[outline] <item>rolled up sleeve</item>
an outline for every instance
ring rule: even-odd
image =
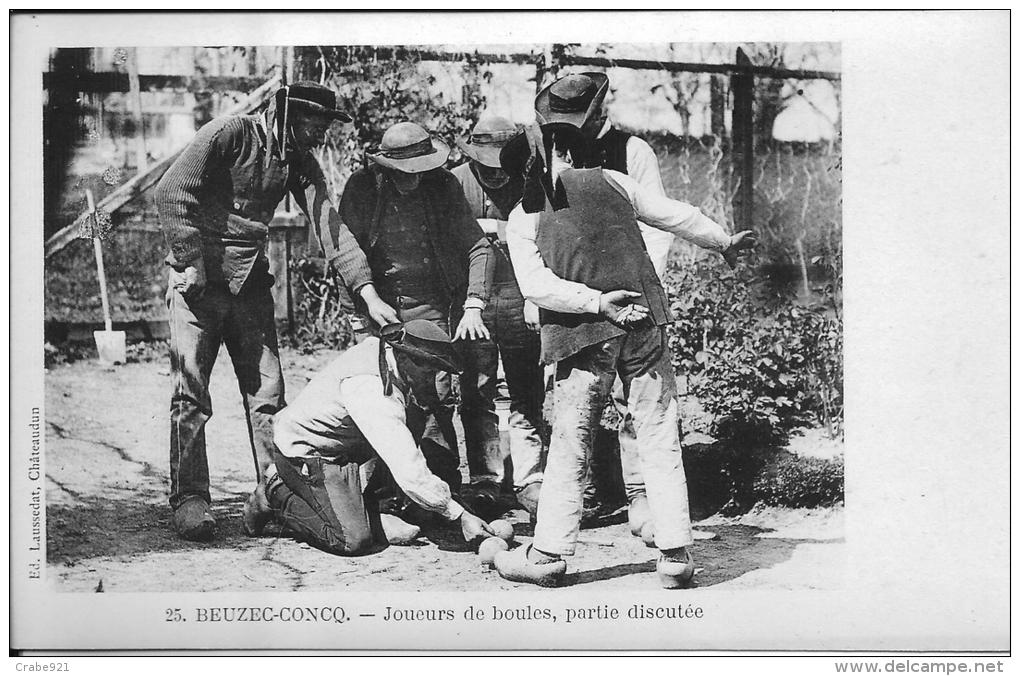
[[[341,383],[340,394],[343,405],[370,444],[389,469],[398,486],[417,504],[450,520],[458,519],[465,509],[453,500],[449,487],[428,469],[425,459],[407,427],[404,404],[397,390],[391,398],[384,395],[381,381],[377,376],[366,375],[347,378]]]

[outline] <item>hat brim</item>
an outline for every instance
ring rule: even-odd
[[[434,136],[431,140],[435,151],[426,155],[402,159],[391,158],[379,153],[366,153],[370,160],[383,167],[407,173],[423,173],[443,166],[448,160],[450,153],[450,147]]]
[[[353,117],[342,111],[328,108],[316,103],[300,99],[290,99],[288,104],[292,110],[298,111],[305,114],[324,117],[331,120],[339,120],[346,123],[353,121]]]
[[[527,161],[531,154],[531,146],[526,131],[522,130],[508,142],[500,151],[500,166],[504,171],[512,176],[519,176],[523,174]],[[539,128],[543,136],[550,131],[564,131],[570,133],[573,139],[579,142],[583,142],[581,131],[577,125],[559,122],[559,123],[540,124]]]
[[[550,98],[551,88],[556,82],[548,84],[537,96],[535,102],[535,109],[538,123],[543,125],[548,124],[569,124],[580,128],[596,112],[600,109],[608,92],[609,77],[605,74],[598,72],[585,72],[579,74],[589,77],[596,82],[597,91],[586,111],[565,113],[552,111],[550,105]]]
[[[493,168],[501,168],[500,155],[502,149],[506,144],[502,146],[483,146],[471,144],[466,139],[462,138],[456,141],[457,146],[467,156],[483,165]]]

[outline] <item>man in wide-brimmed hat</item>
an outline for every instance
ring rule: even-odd
[[[474,218],[456,178],[442,167],[449,157],[449,147],[417,124],[402,121],[386,130],[377,149],[369,154],[370,166],[350,176],[340,202],[340,215],[366,253],[373,281],[384,301],[395,308],[400,320],[427,319],[447,330],[456,322],[455,339],[471,340],[490,337],[480,315],[488,299],[487,269],[492,260],[488,241]],[[456,489],[460,486],[458,443],[453,425],[454,402],[450,376],[445,373],[440,384],[440,404],[430,418],[422,446],[431,469]]]
[[[211,513],[204,425],[213,412],[207,385],[220,345],[226,343],[243,396],[252,452],[259,478],[271,460],[272,415],[284,404],[284,385],[279,360],[271,290],[273,281],[266,252],[269,224],[281,199],[289,192],[307,216],[329,262],[349,286],[356,288],[377,321],[395,321],[396,315],[375,293],[366,256],[332,207],[322,171],[310,151],[322,143],[330,124],[351,120],[339,107],[335,91],[308,81],[279,88],[264,114],[228,116],[208,122],[168,170],[153,193],[169,252],[167,263],[170,268],[167,301],[169,310],[172,380],[170,458],[170,499],[174,528],[185,539],[206,540],[214,536],[215,521]]]
[[[636,136],[615,128],[610,121],[605,99],[609,88],[609,77],[600,71],[565,75],[549,85],[536,98],[536,116],[543,122],[571,124],[581,130],[587,148],[573,160],[576,168],[599,167],[627,174],[645,189],[665,195],[655,152],[647,142]],[[628,506],[628,520],[632,533],[638,536],[649,516],[645,484],[641,473],[632,418],[628,415],[622,383],[618,378],[613,390],[612,399],[622,421],[619,430],[620,461]],[[674,238],[672,234],[639,222],[642,237],[656,273],[661,279],[664,275]],[[593,519],[612,510],[613,505],[602,501],[594,476],[589,478],[585,494],[585,519]],[[599,467],[605,459],[596,457],[592,466]]]
[[[406,544],[418,535],[419,528],[392,515],[379,513],[378,504],[369,491],[371,478],[380,460],[406,495],[416,504],[451,523],[457,523],[468,543],[492,534],[486,523],[453,500],[449,486],[430,472],[417,444],[413,421],[440,404],[436,386],[438,374],[460,371],[460,359],[446,332],[433,322],[419,319],[382,327],[379,337],[369,337],[339,357],[312,378],[300,395],[276,416],[275,439],[278,450],[264,484],[260,484],[244,515],[258,533],[274,517],[289,533],[333,554],[349,556],[367,553],[386,544]]]
[[[532,546],[497,554],[494,566],[506,579],[549,585],[559,583],[566,570],[562,557],[574,553],[582,514],[584,479],[589,467],[595,426],[617,376],[623,381],[648,494],[655,544],[661,551],[656,571],[666,588],[684,586],[692,580],[695,568],[689,548],[693,541],[678,428],[678,401],[666,329],[672,317],[667,298],[642,241],[637,219],[720,253],[733,266],[740,251],[754,245],[749,230],[732,236],[696,208],[645,189],[623,173],[599,168],[573,169],[572,158],[588,151],[578,127],[560,122],[544,126],[541,133],[516,136],[500,153],[508,173],[545,169],[528,175],[528,182],[540,181],[541,191],[525,186],[525,194],[545,198],[525,201],[510,214],[506,235],[512,260],[523,294],[543,309],[541,319],[542,360],[556,365],[553,428]]]
[[[505,480],[495,400],[497,392],[497,371],[501,356],[509,398],[509,448],[513,469],[512,483],[517,501],[532,515],[536,513],[544,462],[543,442],[541,433],[544,392],[543,373],[539,359],[538,308],[522,297],[506,248],[505,234],[507,217],[520,200],[523,192],[523,178],[519,174],[511,176],[502,170],[499,160],[500,149],[519,131],[512,120],[484,113],[469,134],[456,142],[468,161],[452,170],[462,187],[473,214],[495,250],[489,302],[481,314],[492,338],[464,342],[461,347],[465,357],[465,372],[460,376],[461,410],[472,490],[464,495],[475,500],[480,510],[486,501],[500,511],[499,487]]]

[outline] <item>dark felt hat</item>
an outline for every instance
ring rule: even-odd
[[[469,135],[457,140],[457,145],[467,156],[483,165],[494,168],[500,168],[500,151],[507,142],[517,134],[518,130],[516,125],[510,120],[504,117],[492,115],[483,115],[471,131]]]
[[[380,329],[380,339],[390,345],[396,351],[405,353],[417,361],[429,364],[442,371],[460,374],[463,370],[460,357],[454,347],[448,334],[432,321],[418,319],[402,323],[389,324]]]
[[[279,98],[285,98],[287,106],[293,111],[299,111],[303,113],[323,116],[329,119],[351,122],[352,118],[346,113],[338,108],[338,101],[336,93],[332,89],[310,81],[300,81],[288,86],[283,87],[275,94]]]
[[[555,81],[542,90],[536,98],[535,105],[537,120],[540,124],[565,123],[580,127],[592,116],[598,113],[608,92],[609,80],[608,76],[599,72],[587,72],[583,73],[567,75]]]
[[[401,122],[390,127],[384,134],[380,144],[376,151],[367,154],[372,161],[383,167],[407,173],[422,173],[443,166],[449,157],[450,151],[449,146],[437,138],[432,137],[423,127],[411,122]]]

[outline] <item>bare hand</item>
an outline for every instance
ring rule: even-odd
[[[540,332],[540,316],[538,306],[529,300],[525,300],[523,313],[525,323],[528,329],[535,332]]]
[[[454,336],[454,340],[465,340],[490,339],[490,334],[481,317],[481,309],[475,308],[465,309],[464,314],[457,328]]]
[[[465,510],[460,518],[460,523],[463,537],[465,541],[472,544],[481,539],[496,535],[485,521]]]
[[[749,230],[745,230],[731,236],[730,244],[722,253],[724,259],[731,269],[735,268],[739,257],[742,253],[748,251],[754,247],[757,242],[756,237],[753,232]]]
[[[359,291],[362,298],[365,303],[370,317],[380,327],[399,322],[400,320],[396,311],[388,304],[381,299],[372,284],[365,284]]]
[[[207,282],[206,273],[203,260],[199,258],[194,261],[182,271],[177,271],[171,268],[169,285],[188,300],[197,300],[203,295]]]
[[[631,324],[643,321],[650,313],[646,307],[632,303],[630,300],[642,296],[637,292],[622,290],[617,290],[601,294],[599,305],[599,313],[611,321],[620,324]]]

